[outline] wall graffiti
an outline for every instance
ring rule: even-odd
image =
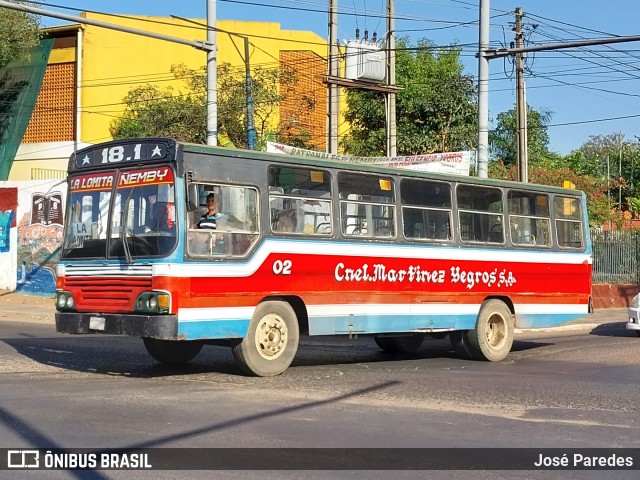
[[[16,226],[15,222],[17,206],[18,206],[18,188],[0,188],[0,253],[5,253],[10,252],[11,248],[10,236],[11,228]]]
[[[45,194],[39,193],[31,194],[29,210],[24,212],[18,224],[17,255],[17,278],[16,291],[23,293],[42,295],[53,295],[55,291],[55,266],[59,258],[63,235],[63,192],[49,192]]]
[[[5,253],[10,251],[10,237],[11,227],[14,223],[15,217],[15,212],[12,210],[6,210],[0,213],[0,253]]]

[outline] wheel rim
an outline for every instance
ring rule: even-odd
[[[507,336],[507,320],[500,314],[495,313],[488,318],[485,332],[487,343],[492,349],[497,350],[501,349],[505,344]]]
[[[264,358],[268,360],[273,360],[279,357],[285,350],[288,340],[288,328],[283,318],[276,314],[267,314],[259,322],[256,329],[255,340],[256,348],[259,354]]]

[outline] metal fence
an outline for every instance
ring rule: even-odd
[[[628,284],[640,284],[639,270],[640,258],[640,231],[627,231],[621,230],[607,231],[597,228],[591,228],[591,235],[593,246],[593,283]]]

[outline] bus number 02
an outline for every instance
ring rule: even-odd
[[[292,260],[276,260],[273,264],[272,270],[274,274],[279,275],[291,275]]]

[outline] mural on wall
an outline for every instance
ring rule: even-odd
[[[10,251],[10,236],[11,228],[16,226],[15,221],[15,214],[18,203],[18,188],[0,188],[0,253],[5,253]]]
[[[63,204],[64,196],[62,192],[47,192],[46,194],[40,193],[31,194],[29,210],[23,213],[18,225],[17,258],[17,280],[16,291],[29,294],[46,295],[53,295],[55,291],[55,266],[59,258],[63,235]]]

